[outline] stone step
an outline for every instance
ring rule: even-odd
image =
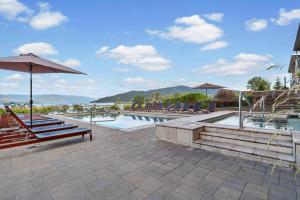
[[[241,136],[245,136],[262,138],[269,139],[271,136],[276,135],[276,139],[279,140],[283,141],[292,142],[292,134],[289,132],[281,132],[276,130],[272,130],[260,131],[259,132],[243,130],[238,130],[234,129],[226,128],[213,127],[205,126],[204,131],[212,132],[216,133],[225,134],[232,134]]]
[[[256,161],[274,164],[275,163],[282,166],[291,167],[294,163],[295,162],[294,157],[292,154],[288,154],[275,152],[267,150],[255,149],[257,148],[243,146],[239,145],[226,143],[222,142],[203,140],[204,139],[200,139],[195,141],[194,141],[192,146],[196,148],[204,149],[205,150],[217,152],[228,155],[232,156],[236,156],[239,157]]]
[[[200,132],[200,138],[205,140],[221,142],[232,144],[234,144],[247,147],[252,147],[257,149],[268,150],[276,152],[292,154],[293,152],[293,146],[292,142],[277,140],[276,139],[276,138],[272,139],[269,145],[268,146],[269,139],[265,138],[254,137],[237,135],[233,134],[220,133],[203,131],[204,132]]]

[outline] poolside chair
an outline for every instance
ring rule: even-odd
[[[64,121],[56,119],[50,118],[48,118],[44,120],[33,120],[32,123],[32,127],[46,126],[55,125],[59,125],[64,124]],[[5,106],[6,112],[10,114],[16,121],[17,119],[15,118],[17,118],[21,121],[28,126],[30,126],[31,125],[30,120],[26,119],[27,120],[23,120],[16,115],[8,106]]]
[[[180,112],[188,112],[189,108],[189,103],[185,102],[180,110]]]
[[[137,108],[134,110],[141,111],[142,109],[142,104],[138,104]]]
[[[180,112],[181,108],[181,103],[180,102],[176,102],[175,107],[173,111],[174,112]]]
[[[208,109],[203,111],[205,112],[203,113],[208,113],[206,114],[213,112],[215,112],[216,106],[216,102],[212,101],[213,102],[209,102],[208,107]]]
[[[92,133],[90,129],[84,128],[79,128],[78,129],[76,125],[67,124],[60,126],[49,126],[34,128],[32,129],[27,126],[27,124],[22,121],[12,110],[8,109],[7,110],[12,117],[14,117],[19,124],[24,130],[25,128],[25,132],[21,132],[18,134],[8,136],[0,138],[0,149],[8,148],[13,147],[31,144],[47,141],[66,138],[71,137],[78,136],[82,136],[84,139],[84,135],[89,134],[90,136],[90,142],[92,139]]]
[[[163,111],[166,112],[170,112],[172,107],[173,107],[173,104],[171,102],[167,102],[166,106],[165,107],[164,109],[163,107]]]
[[[136,103],[132,103],[131,107],[130,108],[131,111],[134,111]]]
[[[143,110],[149,112],[151,109],[151,103],[146,103]]]
[[[161,102],[157,104],[157,111],[162,111],[163,109],[163,103]]]
[[[194,102],[193,109],[192,108],[191,113],[196,113],[200,111],[201,111],[201,103],[200,102],[196,102],[195,104]]]

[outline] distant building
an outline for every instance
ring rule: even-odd
[[[291,73],[291,87],[300,86],[300,76],[299,78],[300,72],[300,54],[299,56],[300,48],[300,25],[299,25],[297,34],[294,46],[295,55],[292,55],[290,62],[289,69],[288,67],[288,72]]]

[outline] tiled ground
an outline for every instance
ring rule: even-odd
[[[94,141],[83,141],[79,138],[42,144],[32,148],[24,147],[0,151],[0,199],[19,199],[36,200],[51,199],[88,200],[101,199],[105,200],[116,199],[127,200],[142,199],[152,200],[161,199],[180,199],[184,200],[192,199],[295,199],[300,198],[300,175],[295,182],[293,171],[277,170],[271,175],[271,167],[260,163],[220,155],[220,154],[203,151],[159,141],[154,138],[154,129],[150,128],[130,133],[126,133],[97,126],[94,130]]]

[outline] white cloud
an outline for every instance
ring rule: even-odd
[[[112,70],[116,72],[125,73],[129,72],[131,70],[129,68],[121,67],[114,67]]]
[[[37,12],[28,8],[27,6],[17,0],[0,0],[0,15],[9,20],[15,20],[19,22],[26,23],[27,23],[32,27],[35,29],[40,30],[44,30],[50,28],[55,27],[60,25],[68,20],[68,18],[60,12],[58,11],[50,11],[50,4],[48,3],[43,2],[39,2],[39,11]]]
[[[254,19],[256,18],[249,20],[245,22],[245,26],[247,30],[253,31],[256,32],[261,31],[267,28],[268,24],[268,21],[264,19]]]
[[[108,46],[104,46],[102,47],[98,50],[96,52],[97,57],[98,56],[102,55],[102,54],[107,52],[109,49],[109,47]]]
[[[202,51],[214,50],[227,47],[229,45],[228,42],[224,41],[218,41],[216,42],[215,42],[208,44],[201,48],[201,52]]]
[[[9,20],[13,20],[17,18],[20,14],[23,14],[29,12],[29,10],[27,6],[17,0],[0,0],[0,15],[1,15],[7,19]]]
[[[154,47],[150,45],[145,45],[127,46],[121,45],[113,49],[106,49],[105,51],[100,54],[98,52],[98,56],[103,55],[108,57],[114,59],[118,60],[118,63],[124,64],[128,64],[139,68],[143,70],[150,71],[160,71],[168,69],[170,66],[170,61],[163,57],[159,55]],[[101,47],[100,50],[102,49]]]
[[[48,43],[42,42],[36,42],[32,43],[27,43],[22,45],[13,51],[17,54],[21,54],[32,53],[38,55],[51,55],[56,54],[58,53],[52,45]]]
[[[155,35],[168,39],[178,39],[184,42],[200,44],[212,42],[224,35],[223,34],[223,30],[215,25],[210,23],[208,23],[202,18],[198,15],[193,15],[193,16],[177,18],[175,21],[175,25],[171,26],[167,28],[167,31],[151,30],[146,30],[147,33],[151,35]]]
[[[207,14],[203,15],[204,17],[210,20],[220,22],[224,19],[223,18],[224,14],[222,13],[209,13],[211,14]]]
[[[62,64],[62,65],[70,67],[77,67],[81,65],[80,61],[76,59],[72,58],[71,58],[69,59],[68,59],[60,64]]]
[[[18,81],[26,79],[20,74],[13,74],[13,75],[5,77],[4,80],[9,81]]]
[[[281,8],[279,12],[279,15],[277,19],[275,18],[271,18],[271,20],[274,24],[282,26],[290,24],[293,21],[299,21],[300,19],[300,9],[295,9],[289,10],[289,11],[283,8]]]
[[[54,27],[60,25],[68,20],[68,18],[61,13],[57,11],[52,12],[47,10],[41,10],[38,14],[32,17],[29,22],[30,26],[34,28],[35,29],[42,30]]]
[[[201,74],[212,74],[221,76],[232,75],[243,75],[265,68],[270,62],[273,56],[269,55],[261,55],[255,54],[241,53],[234,57],[234,61],[232,62],[228,62],[227,60],[223,59],[219,59],[215,62],[217,63],[209,64],[205,65],[199,68],[194,69],[193,72],[195,72]]]
[[[123,85],[130,85],[134,84],[132,85],[139,84],[143,84],[145,83],[145,79],[141,77],[129,77],[122,80],[122,82]]]

